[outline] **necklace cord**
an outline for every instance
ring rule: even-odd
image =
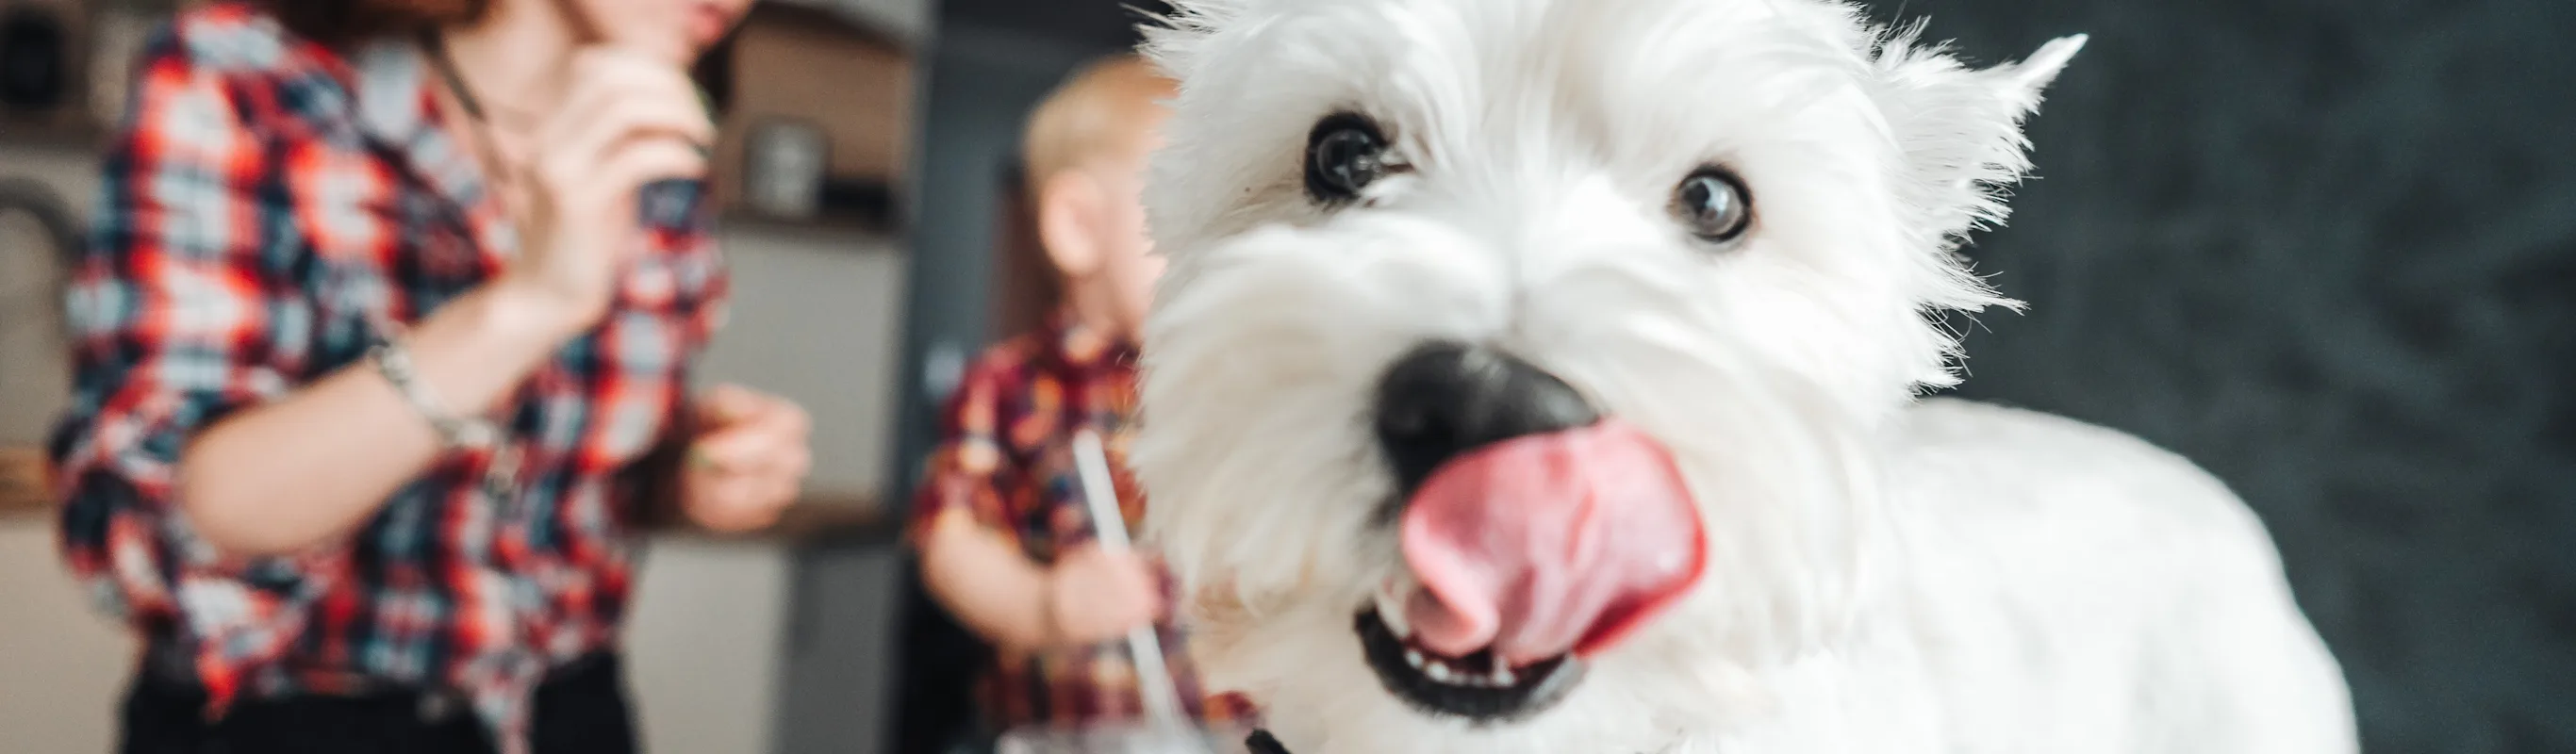
[[[488,122],[478,97],[462,76],[450,53],[442,35],[436,29],[424,29],[420,34],[420,42],[428,52],[432,63],[466,115],[479,123]]]

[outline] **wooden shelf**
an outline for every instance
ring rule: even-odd
[[[749,213],[748,185],[753,176],[752,138],[767,126],[793,124],[806,127],[823,140],[817,201],[821,215],[812,219],[771,219],[769,223],[859,227],[890,235],[902,232],[906,167],[911,158],[916,71],[911,49],[897,33],[853,22],[849,16],[816,4],[763,3],[752,10],[730,48],[712,52],[700,76],[726,105],[713,164],[714,200],[731,214]]]
[[[45,478],[44,455],[39,448],[28,446],[0,446],[0,518],[40,515],[53,508]]]
[[[793,219],[773,217],[744,209],[726,209],[718,215],[719,230],[744,230],[762,232],[806,233],[828,238],[833,236],[859,238],[881,241],[884,248],[899,249],[904,233],[900,227],[849,216],[829,216],[813,219]]]
[[[103,147],[110,135],[107,130],[86,122],[42,121],[11,117],[0,117],[0,146],[75,150],[83,152],[93,152]]]
[[[812,496],[790,508],[776,525],[757,531],[740,534],[719,534],[684,525],[667,526],[657,533],[717,541],[804,546],[823,546],[890,542],[899,538],[904,521],[869,497]]]

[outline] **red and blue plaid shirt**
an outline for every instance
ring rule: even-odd
[[[929,460],[925,484],[914,509],[914,541],[943,515],[964,514],[980,526],[1010,538],[1033,560],[1050,563],[1061,553],[1097,540],[1098,530],[1085,501],[1070,442],[1078,430],[1088,428],[1103,433],[1124,525],[1132,530],[1141,520],[1145,500],[1123,464],[1126,435],[1120,431],[1135,411],[1135,351],[1073,323],[1069,315],[1058,314],[1045,329],[995,346],[969,367],[944,413],[941,443]],[[979,695],[990,723],[1005,727],[1138,721],[1145,709],[1134,661],[1123,640],[999,657],[982,681]],[[1168,622],[1157,627],[1166,666],[1187,713],[1207,722],[1250,723],[1252,709],[1241,696],[1205,694],[1182,632]]]
[[[648,196],[643,244],[608,316],[527,378],[501,417],[524,461],[511,497],[490,500],[476,485],[490,454],[455,453],[390,497],[361,529],[294,557],[227,559],[195,534],[177,506],[174,473],[187,438],[231,414],[281,399],[299,386],[360,361],[372,343],[487,281],[518,246],[504,211],[435,109],[425,62],[413,45],[391,40],[340,52],[286,34],[271,17],[240,3],[223,3],[187,13],[153,39],[140,63],[128,119],[107,152],[93,241],[74,270],[66,305],[77,362],[74,406],[51,442],[66,561],[106,609],[132,622],[150,641],[182,648],[217,714],[237,699],[351,691],[377,684],[462,693],[510,751],[524,748],[528,695],[550,666],[614,645],[629,596],[637,495],[624,473],[660,439],[683,404],[689,357],[701,350],[718,322],[726,278],[691,187]]]

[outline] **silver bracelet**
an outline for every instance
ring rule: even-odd
[[[407,351],[395,342],[385,339],[370,350],[368,357],[377,370],[430,425],[446,449],[482,449],[496,447],[502,432],[496,423],[479,417],[457,415],[447,409],[425,382],[420,379]]]

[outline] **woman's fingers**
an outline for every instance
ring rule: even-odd
[[[794,501],[800,488],[794,481],[751,476],[741,476],[712,482],[703,486],[691,501],[691,515],[702,523],[714,528],[733,530],[752,528],[775,521],[787,506]]]
[[[582,52],[575,58],[572,87],[564,94],[565,103],[539,133],[540,143],[557,144],[568,142],[578,133],[601,119],[598,115],[623,102],[642,100],[683,106],[701,122],[708,120],[695,84],[678,68],[615,50],[595,49]]]
[[[810,470],[812,457],[805,434],[784,423],[759,423],[755,422],[719,432],[701,441],[698,448],[707,470],[721,476],[767,476],[794,480],[803,478]]]
[[[710,144],[715,138],[714,127],[692,102],[676,101],[668,98],[639,96],[622,98],[588,114],[578,125],[569,127],[562,139],[544,144],[549,158],[572,164],[598,160],[617,144],[645,136],[668,137],[699,144]]]
[[[641,186],[661,180],[700,178],[707,172],[707,160],[693,145],[665,138],[638,140],[624,145],[591,171],[589,180],[597,182],[587,200],[617,204],[633,200]]]
[[[635,56],[589,51],[576,61],[576,82],[565,107],[542,129],[538,170],[544,182],[558,192],[586,187],[621,197],[654,180],[694,177],[703,174],[704,149],[715,140],[715,127],[697,99],[693,85],[677,71]],[[697,166],[675,160],[668,154],[633,156],[639,144],[666,142],[697,154]]]
[[[540,165],[541,177],[559,195],[585,189],[621,197],[629,195],[647,181],[675,177],[694,177],[703,173],[706,156],[702,148],[712,137],[712,132],[692,125],[685,114],[673,112],[671,108],[637,100],[614,107],[572,142],[548,146]]]
[[[765,405],[767,399],[758,392],[733,384],[720,384],[702,393],[692,404],[701,422],[708,426],[721,427],[731,425],[756,415]]]
[[[688,79],[677,67],[651,58],[610,50],[584,50],[576,55],[572,82],[550,119],[537,125],[530,161],[510,168],[528,190],[522,216],[524,248],[505,273],[561,300],[583,328],[595,323],[612,301],[621,264],[646,245],[638,242],[640,215],[634,210],[642,186],[662,180],[702,178],[707,170],[706,146],[715,140],[714,128]]]

